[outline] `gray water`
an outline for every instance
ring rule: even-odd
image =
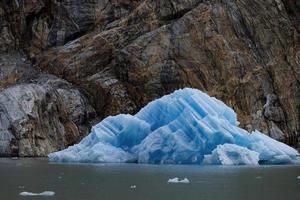
[[[0,159],[0,200],[39,199],[74,200],[188,200],[248,200],[252,199],[263,200],[300,200],[300,179],[296,179],[300,174],[300,166],[260,166],[256,167],[240,166],[236,167],[209,166],[151,165],[129,164],[57,164],[49,163],[44,159],[22,159],[18,160],[4,159]],[[20,196],[19,193],[24,191],[33,192],[54,191],[56,195],[48,197],[40,196],[35,197],[29,196]],[[167,183],[168,179],[173,177],[184,178],[188,178],[191,182],[187,184],[181,184]],[[131,188],[134,184],[137,188]]]

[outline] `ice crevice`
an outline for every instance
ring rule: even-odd
[[[52,153],[48,155],[50,161],[57,162],[130,162],[160,164],[203,164],[226,165],[235,165],[282,164],[286,164],[299,163],[299,153],[294,149],[283,143],[277,141],[258,131],[250,133],[243,129],[238,127],[239,123],[235,112],[221,101],[204,93],[197,89],[185,88],[176,91],[151,102],[139,111],[136,115],[122,114],[108,117],[93,127],[90,134],[84,138],[81,142],[62,151]]]

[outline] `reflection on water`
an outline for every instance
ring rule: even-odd
[[[237,167],[209,166],[155,165],[127,164],[57,164],[49,163],[44,159],[24,159],[18,160],[4,159],[0,159],[0,199],[5,200],[28,199],[46,199],[69,200],[104,200],[158,200],[162,199],[167,200],[195,200],[246,200],[250,199],[277,200],[300,200],[300,179],[296,178],[300,175],[300,166],[261,166],[255,167],[241,166]],[[20,196],[19,194],[24,191],[28,192],[39,193],[45,191],[55,191],[55,196]],[[168,183],[168,180],[176,177],[181,180],[187,178],[190,183]]]

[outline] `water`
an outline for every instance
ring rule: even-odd
[[[18,160],[4,159],[0,159],[0,200],[11,200],[28,199],[32,200],[45,199],[68,200],[182,200],[248,200],[252,199],[263,200],[300,200],[300,179],[296,179],[300,174],[300,166],[269,166],[249,167],[245,166],[235,167],[209,166],[151,165],[125,164],[78,164],[74,165],[66,164],[53,164],[49,163],[44,159],[24,159]],[[20,196],[19,193],[23,191],[32,192],[54,191],[55,195],[50,197],[36,196]],[[191,182],[187,184],[177,184],[167,183],[168,179],[175,177],[182,178],[188,178]]]

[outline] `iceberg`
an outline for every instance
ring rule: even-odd
[[[197,89],[185,88],[176,91],[151,102],[143,108],[135,115],[123,114],[108,117],[92,128],[91,133],[87,136],[79,143],[64,150],[52,153],[48,155],[49,160],[53,162],[130,162],[158,164],[202,164],[225,165],[246,165],[269,164],[289,164],[299,162],[299,154],[296,150],[257,131],[250,133],[243,129],[238,127],[239,123],[235,112],[221,101],[204,93]]]
[[[240,165],[245,164],[250,165],[254,165],[258,164],[259,160],[259,153],[256,152],[248,149],[248,148],[243,147],[233,144],[229,144],[225,143],[227,144],[219,145],[213,150],[211,155],[205,155],[203,160],[203,164],[210,164],[231,165]]]

